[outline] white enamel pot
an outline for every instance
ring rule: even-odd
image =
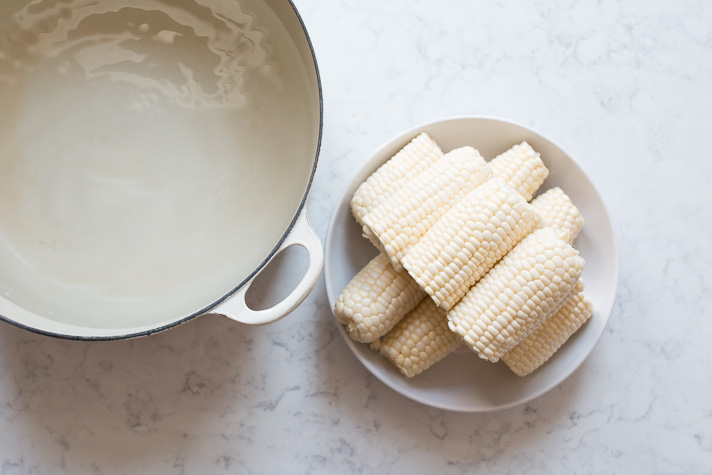
[[[316,60],[306,30],[290,0],[186,0],[178,3],[161,0],[32,0],[5,0],[0,6],[0,320],[43,334],[74,339],[103,340],[136,337],[164,330],[206,313],[220,314],[245,324],[266,324],[280,319],[296,308],[317,284],[323,265],[323,249],[307,218],[307,200],[317,164],[322,128],[322,96]],[[256,277],[279,252],[291,246],[302,246],[309,254],[307,272],[291,293],[272,308],[256,311],[246,305],[245,295]]]

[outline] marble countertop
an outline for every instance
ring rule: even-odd
[[[608,328],[588,360],[559,387],[527,405],[489,415],[452,413],[423,406],[392,391],[363,368],[344,343],[331,316],[323,280],[293,315],[266,327],[247,327],[217,316],[205,316],[160,334],[131,341],[96,343],[55,340],[0,323],[0,473],[474,473],[708,473],[712,468],[712,257],[711,162],[707,141],[712,127],[712,3],[701,1],[495,2],[402,0],[361,2],[296,0],[317,52],[324,89],[325,123],[321,158],[308,209],[315,231],[324,239],[332,210],[352,175],[383,142],[407,128],[442,117],[477,114],[505,118],[527,125],[554,139],[576,159],[593,180],[610,209],[621,253],[621,277],[617,300]]]

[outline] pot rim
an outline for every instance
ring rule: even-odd
[[[267,264],[275,255],[293,229],[300,215],[304,212],[314,179],[318,163],[322,140],[323,130],[323,93],[321,79],[314,47],[303,20],[292,0],[287,1],[298,21],[307,44],[313,63],[318,95],[319,117],[317,141],[312,168],[303,197],[288,227],[274,247],[265,258],[246,278],[230,291],[210,304],[197,311],[175,321],[144,330],[115,335],[89,336],[59,333],[32,327],[0,314],[0,320],[18,328],[34,333],[59,339],[81,341],[104,341],[125,340],[147,336],[164,331],[182,324],[199,316],[210,313],[212,309],[231,297],[254,278]]]

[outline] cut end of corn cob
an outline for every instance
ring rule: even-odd
[[[584,283],[579,279],[576,283],[571,291],[543,318],[535,322],[527,329],[526,336],[528,336],[537,331],[545,322],[559,311],[567,302],[571,295],[584,291]],[[562,237],[565,242],[567,240]]]
[[[490,268],[522,239],[534,229],[538,222],[537,214],[518,192],[511,188],[500,178],[492,178],[469,193],[439,220],[403,258],[402,264],[419,284],[432,298],[438,307],[449,311],[465,294]]]
[[[569,231],[570,234],[569,243],[573,243],[584,224],[584,220],[579,211],[568,196],[567,196],[559,186],[548,190],[534,199],[531,204],[535,211],[540,215],[542,226],[551,227]]]
[[[369,343],[376,340],[387,333],[403,316],[411,310],[425,297],[425,293],[405,271],[399,272],[395,271],[386,256],[379,254],[356,275],[343,290],[336,301],[334,312],[338,322],[346,326],[349,336],[356,341]]]
[[[462,147],[446,154],[388,198],[381,203],[363,218],[364,225],[371,229],[364,234],[373,234],[381,243],[380,248],[384,250],[396,270],[402,270],[401,260],[412,246],[457,202],[465,195],[489,179],[492,175],[489,167],[478,151],[471,147]]]
[[[386,198],[401,188],[412,179],[441,157],[443,154],[440,148],[427,133],[421,133],[373,173],[369,177],[365,182],[361,184],[352,197],[351,204],[352,213],[358,222],[363,224],[363,217]]]
[[[373,232],[370,227],[364,225],[362,228],[362,236],[368,239],[379,251],[381,253],[387,256],[383,245],[376,235]],[[389,260],[390,262],[390,257]]]
[[[543,228],[535,231],[525,238],[488,272],[447,314],[450,328],[462,337],[466,343],[482,358],[495,362],[527,336],[531,328],[545,319],[574,287],[582,272],[584,263],[578,252],[560,237],[569,234],[550,228]]]
[[[563,306],[550,318],[511,350],[502,356],[502,360],[516,375],[525,376],[530,374],[541,366],[553,356],[556,352],[593,314],[593,304],[587,300],[582,292],[575,289],[566,299]]]
[[[461,343],[459,337],[448,329],[447,319],[444,311],[436,307],[431,299],[425,299],[409,313],[384,337],[382,341],[371,347],[376,349],[397,367],[401,373],[408,377],[416,376],[424,371],[453,352]]]
[[[509,186],[515,189],[524,197],[526,201],[530,201],[536,191],[548,176],[549,172],[538,154],[526,141],[514,146],[505,152],[497,156],[489,162],[493,174],[505,180]]]

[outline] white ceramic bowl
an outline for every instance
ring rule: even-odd
[[[493,364],[483,360],[467,349],[459,350],[418,376],[409,379],[401,375],[394,366],[366,345],[352,341],[340,324],[343,339],[366,368],[385,384],[405,396],[424,404],[448,410],[468,412],[486,412],[504,409],[528,402],[557,386],[576,370],[591,352],[603,332],[612,311],[618,282],[618,253],[612,226],[604,204],[590,180],[574,161],[560,147],[536,132],[511,122],[491,118],[461,117],[434,122],[409,130],[383,145],[355,176],[335,210],[327,233],[325,259],[325,280],[329,302],[332,308],[340,292],[356,273],[378,252],[361,234],[360,228],[350,213],[349,201],[357,186],[415,136],[424,130],[440,145],[444,152],[465,145],[474,146],[488,160],[524,139],[540,153],[551,174],[540,190],[560,186],[578,207],[586,222],[575,243],[586,263],[582,278],[586,285],[585,293],[594,305],[594,315],[548,362],[532,374],[523,378],[514,375],[503,363]]]

